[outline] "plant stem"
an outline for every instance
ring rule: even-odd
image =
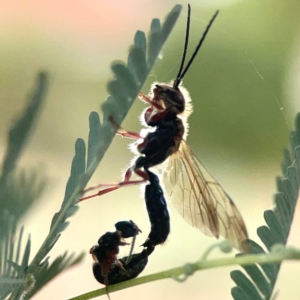
[[[185,281],[187,277],[191,275],[196,271],[213,268],[225,266],[236,265],[247,265],[258,264],[273,263],[280,262],[284,260],[300,260],[300,249],[296,249],[291,247],[287,248],[282,247],[282,249],[266,254],[257,254],[234,257],[225,258],[210,260],[204,260],[198,261],[192,264],[187,264],[183,266],[175,268],[165,271],[154,274],[141,277],[136,279],[130,280],[117,284],[108,287],[108,291],[109,293],[145,283],[154,281],[162,279],[171,278],[178,281]],[[106,294],[106,289],[105,288],[97,290],[69,299],[70,300],[85,300],[90,299]]]

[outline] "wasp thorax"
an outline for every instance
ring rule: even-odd
[[[153,90],[153,100],[158,102],[163,108],[169,111],[171,111],[175,114],[179,114],[183,112],[185,109],[185,100],[179,88],[175,88],[171,86],[165,85],[155,85],[155,87]]]

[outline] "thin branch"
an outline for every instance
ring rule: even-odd
[[[265,254],[258,254],[225,258],[209,260],[202,260],[179,267],[153,274],[126,281],[118,284],[113,285],[108,287],[108,292],[110,293],[131,287],[150,282],[168,278],[171,278],[178,281],[184,281],[196,271],[215,268],[218,267],[236,265],[244,265],[263,264],[280,262],[284,260],[300,260],[300,249],[296,249],[291,247],[286,248],[279,244],[271,253]],[[106,294],[107,290],[103,288],[69,299],[70,300],[85,300],[94,298]]]

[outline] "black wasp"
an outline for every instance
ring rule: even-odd
[[[94,246],[90,249],[90,253],[92,256],[94,261],[93,268],[93,273],[96,280],[106,286],[117,283],[134,278],[140,274],[148,263],[148,255],[150,255],[154,249],[154,247],[150,247],[144,250],[139,254],[132,255],[132,248],[129,255],[120,259],[116,258],[119,252],[119,246],[130,245],[123,240],[132,236],[135,240],[136,235],[141,231],[133,221],[121,221],[115,224],[116,230],[115,232],[107,232],[100,237],[98,241],[98,245]],[[109,300],[110,298],[107,290],[106,289]]]
[[[165,186],[176,209],[190,225],[198,228],[207,235],[217,237],[222,236],[229,240],[234,247],[243,251],[242,242],[248,238],[246,227],[242,217],[231,199],[218,182],[213,178],[186,143],[187,133],[187,118],[192,112],[191,100],[187,91],[182,85],[182,80],[189,69],[218,13],[217,11],[206,28],[195,50],[187,64],[184,68],[189,39],[190,20],[191,10],[189,5],[184,49],[181,64],[176,79],[170,84],[154,83],[148,96],[139,92],[139,98],[150,105],[142,115],[147,126],[155,129],[144,136],[121,128],[112,117],[110,119],[113,125],[119,127],[118,134],[130,138],[142,140],[137,147],[141,155],[127,171],[124,180],[117,184],[113,184],[108,188],[101,190],[96,194],[82,198],[84,200],[110,192],[126,185],[134,184],[149,180],[146,169],[160,164],[168,158],[168,163],[163,172]],[[133,172],[140,176],[143,180],[130,180]],[[108,185],[98,185],[102,187]]]
[[[107,232],[98,239],[98,245],[94,246],[90,249],[90,253],[92,256],[96,264],[98,264],[102,275],[104,279],[104,285],[109,285],[110,284],[108,276],[113,266],[116,265],[126,273],[126,271],[123,267],[123,264],[118,260],[117,256],[119,252],[119,246],[129,245],[129,243],[125,242],[123,238],[134,237],[141,231],[134,222],[130,221],[121,221],[115,224],[116,230],[115,232]]]

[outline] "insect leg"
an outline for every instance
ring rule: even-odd
[[[109,193],[118,189],[124,186],[140,184],[143,183],[148,180],[147,174],[143,171],[138,169],[134,170],[136,174],[143,178],[142,180],[136,180],[130,181],[130,180],[132,173],[132,171],[130,167],[125,174],[125,177],[123,181],[116,184],[105,184],[107,185],[102,184],[96,186],[88,189],[83,192],[85,193],[91,190],[98,188],[102,186],[111,186],[111,187],[104,189],[101,190],[94,194],[84,197],[80,198],[78,202],[79,202],[103,195]]]
[[[107,193],[111,192],[120,188],[122,187],[118,185],[115,186],[110,188],[109,188],[101,190],[94,194],[84,197],[81,198],[77,201],[79,202],[93,198],[99,196],[101,196]]]
[[[142,94],[144,93],[139,92],[138,95],[139,99],[147,103],[149,103],[149,104],[157,109],[162,110],[164,110],[164,107],[163,107],[158,103],[157,102],[152,100],[149,96]]]
[[[131,131],[129,131],[123,128],[116,122],[112,116],[110,116],[109,119],[113,126],[118,129],[117,134],[123,136],[121,137],[125,137],[135,139],[143,139],[143,137],[138,133]]]

